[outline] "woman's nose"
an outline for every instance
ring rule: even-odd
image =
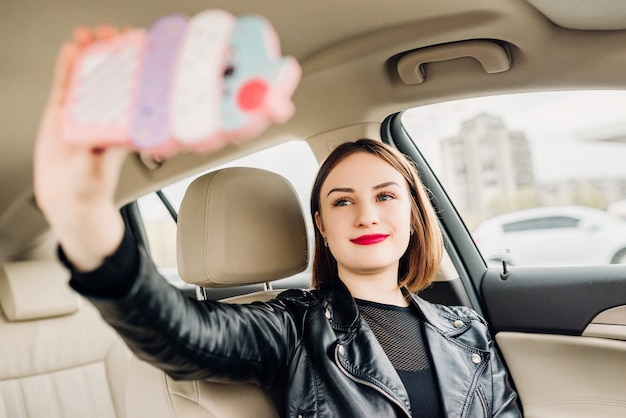
[[[374,203],[368,203],[362,203],[357,206],[356,226],[362,227],[366,227],[378,223],[378,212]]]

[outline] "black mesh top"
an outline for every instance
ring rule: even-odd
[[[398,373],[409,395],[413,418],[442,417],[442,411],[436,378],[432,367],[427,345],[423,332],[423,323],[414,307],[401,307],[356,299],[357,305],[362,316],[373,332]]]

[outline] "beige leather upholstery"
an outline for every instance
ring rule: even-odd
[[[72,418],[95,417],[124,417],[126,375],[131,353],[110,327],[103,322],[99,314],[91,304],[85,302],[68,287],[68,272],[55,261],[8,262],[0,267],[0,303],[2,310],[0,317],[0,418],[55,417]]]
[[[555,418],[622,417],[626,415],[626,341],[591,337],[534,334],[530,333],[501,332],[496,335],[496,339],[505,359],[521,399],[525,418]]]
[[[254,384],[234,384],[216,383],[205,381],[175,381],[159,370],[133,357],[129,371],[130,378],[127,394],[128,409],[127,416],[141,418],[169,418],[173,417],[190,418],[242,418],[246,417],[265,418],[277,418],[278,415],[270,399],[264,390]]]
[[[0,274],[0,302],[3,311],[8,320],[15,321],[34,320],[72,314],[79,310],[79,297],[67,285],[68,279],[66,270],[58,263],[46,261],[32,261],[30,262],[19,262],[3,264]]]
[[[304,270],[307,265],[307,239],[306,228],[301,208],[294,189],[286,179],[274,173],[254,168],[235,167],[216,171],[200,177],[190,184],[181,204],[177,228],[177,256],[179,273],[183,281],[205,287],[224,287],[261,283],[291,276]]]
[[[271,172],[248,168],[228,168],[198,178],[189,187],[181,205],[178,223],[178,267],[183,280],[206,287],[218,287],[271,282],[303,271],[307,265],[307,237],[304,217],[295,191],[285,179]],[[279,416],[265,391],[253,384],[226,384],[203,381],[177,382],[146,363],[133,359],[129,374],[128,415],[134,417],[159,418],[179,417],[260,418]],[[267,300],[275,296],[279,291],[266,291],[224,300],[229,303],[244,303]]]

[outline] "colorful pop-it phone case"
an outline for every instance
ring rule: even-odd
[[[90,144],[94,143],[104,145],[115,143],[123,143],[128,141],[128,133],[136,91],[140,66],[144,49],[143,44],[145,32],[141,30],[133,30],[105,41],[97,42],[87,47],[77,59],[70,82],[62,125],[65,137],[69,142]]]
[[[133,30],[106,41],[97,42],[84,50],[74,66],[63,123],[64,134],[69,141],[94,146],[121,144],[158,158],[166,158],[180,151],[203,152],[218,149],[228,143],[251,139],[275,122],[284,122],[293,114],[294,106],[290,99],[300,79],[300,67],[294,58],[281,56],[278,36],[268,21],[257,15],[234,16],[222,10],[206,10],[190,18],[175,14],[166,16],[154,22],[147,31]]]
[[[172,134],[170,126],[170,106],[172,85],[181,48],[186,35],[188,23],[188,17],[180,14],[175,14],[161,17],[146,31],[145,48],[141,69],[139,85],[130,130],[130,140],[134,148],[144,150],[148,153],[165,157],[175,154],[179,146]]]

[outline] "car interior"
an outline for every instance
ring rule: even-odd
[[[308,288],[311,276],[312,223],[309,218],[307,196],[315,167],[340,143],[365,138],[387,142],[412,159],[428,191],[442,226],[446,250],[437,279],[419,295],[434,303],[470,306],[486,318],[527,417],[622,417],[626,410],[626,268],[620,264],[516,265],[485,258],[471,232],[478,220],[463,211],[462,190],[443,180],[430,145],[409,122],[435,118],[442,132],[451,121],[432,112],[449,104],[452,113],[462,113],[461,101],[506,96],[518,104],[517,113],[530,109],[519,94],[590,91],[615,93],[602,114],[617,114],[606,134],[617,157],[626,143],[626,119],[618,116],[626,103],[626,6],[618,0],[478,0],[467,2],[444,0],[365,2],[292,2],[239,0],[99,2],[69,0],[53,4],[39,0],[24,2],[9,0],[0,4],[0,73],[2,125],[0,171],[0,417],[278,417],[265,391],[252,384],[176,380],[136,358],[91,305],[68,288],[69,273],[59,262],[56,239],[37,205],[33,191],[33,149],[39,122],[51,84],[56,53],[78,25],[95,26],[102,23],[141,28],[169,13],[192,15],[208,9],[224,9],[235,15],[251,13],[266,17],[279,35],[283,54],[298,59],[303,75],[293,96],[296,112],[287,122],[274,124],[251,141],[230,144],[212,153],[181,153],[164,161],[134,151],[123,165],[116,200],[129,230],[142,248],[158,260],[158,245],[167,241],[163,257],[175,261],[163,276],[191,298],[221,300],[232,304],[267,300],[289,287]],[[150,224],[153,206],[142,203],[149,195],[166,215],[170,235],[156,235]],[[538,105],[536,111],[546,119],[564,120],[557,128],[574,125],[586,116],[567,112],[561,101],[559,113],[548,114]],[[576,166],[622,168],[618,160],[601,160],[584,153],[576,157]],[[262,153],[278,150],[261,169],[246,160]],[[597,204],[626,198],[626,186],[615,187],[615,197]],[[295,157],[294,145],[308,156],[306,164]],[[566,145],[549,151],[556,156],[571,150]],[[566,167],[552,163],[555,173]],[[465,192],[470,202],[479,195]],[[280,166],[293,175],[277,173]]]

